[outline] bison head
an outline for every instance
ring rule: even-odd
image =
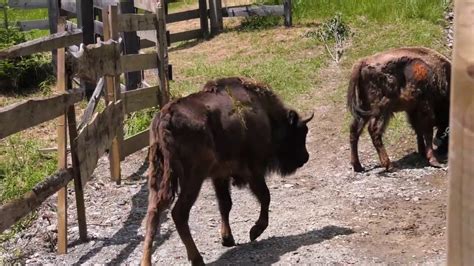
[[[306,149],[306,136],[308,132],[307,123],[313,118],[314,114],[302,120],[295,110],[289,110],[287,114],[285,126],[279,129],[280,134],[277,138],[276,165],[273,166],[281,175],[288,175],[294,173],[298,168],[303,166],[309,160],[309,155]]]

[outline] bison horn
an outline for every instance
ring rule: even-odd
[[[310,116],[304,119],[302,119],[302,123],[306,124],[307,123],[312,120],[314,116],[314,111]]]

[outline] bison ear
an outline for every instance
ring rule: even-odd
[[[297,113],[293,110],[290,110],[288,113],[288,121],[291,126],[296,126],[298,123],[299,117]]]

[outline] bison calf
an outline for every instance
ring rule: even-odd
[[[433,137],[433,127],[437,128],[438,136],[443,135],[449,124],[450,62],[446,57],[430,49],[418,47],[400,48],[376,54],[358,61],[353,67],[347,94],[347,105],[353,117],[353,121],[350,128],[351,163],[355,172],[363,171],[358,155],[358,143],[359,137],[364,127],[368,122],[368,130],[382,165],[387,170],[392,167],[382,141],[382,135],[393,113],[403,111],[407,113],[409,121],[416,134],[419,153],[428,159],[430,165],[437,167],[440,165],[434,154],[432,145]]]
[[[254,240],[261,235],[268,225],[270,196],[265,180],[265,175],[273,171],[285,175],[291,174],[308,161],[309,157],[306,147],[307,123],[312,117],[302,119],[296,111],[287,108],[267,86],[241,78],[227,78],[208,82],[201,91],[167,104],[153,120],[150,128],[149,173],[149,200],[146,221],[146,232],[142,264],[151,264],[151,251],[153,239],[158,229],[160,213],[170,206],[179,188],[180,192],[176,203],[172,210],[172,216],[181,239],[187,250],[188,259],[196,266],[204,263],[191,235],[188,224],[189,212],[199,193],[203,181],[207,178],[212,179],[218,202],[221,218],[221,227],[222,245],[227,246],[235,245],[229,222],[229,215],[232,205],[230,190],[230,181],[239,186],[248,185],[260,203],[260,216],[250,231],[250,240]]]

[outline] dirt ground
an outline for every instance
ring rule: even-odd
[[[266,180],[271,192],[270,221],[268,228],[256,242],[249,242],[249,230],[258,217],[259,206],[249,190],[234,188],[232,192],[234,205],[231,214],[231,224],[237,245],[231,248],[221,247],[219,235],[219,214],[215,197],[210,183],[206,182],[191,213],[190,226],[197,245],[208,264],[359,264],[441,264],[445,263],[447,182],[446,168],[438,169],[427,166],[415,153],[415,137],[410,135],[402,142],[386,147],[398,170],[387,174],[381,169],[374,149],[368,137],[362,137],[360,151],[362,162],[369,171],[355,175],[349,164],[349,150],[344,105],[329,101],[313,101],[337,88],[347,77],[333,65],[320,71],[319,76],[325,79],[307,95],[301,98],[302,105],[315,112],[315,117],[311,122],[307,145],[311,156],[310,161],[295,174],[289,177],[269,176]],[[147,199],[145,150],[133,155],[123,164],[124,184],[119,187],[109,181],[108,162],[104,157],[95,173],[95,178],[85,188],[89,242],[83,243],[79,242],[73,191],[69,190],[68,233],[69,250],[67,255],[55,255],[56,232],[55,197],[50,198],[38,211],[38,218],[31,227],[3,245],[0,255],[11,262],[50,264],[81,264],[85,263],[138,264],[141,257]],[[161,235],[156,237],[153,262],[161,265],[188,264],[185,251],[172,221],[167,214],[161,227]]]

